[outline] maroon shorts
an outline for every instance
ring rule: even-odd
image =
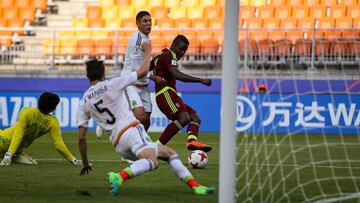
[[[196,113],[196,111],[189,106],[183,102],[182,98],[177,95],[174,91],[170,90],[167,91],[157,96],[156,99],[157,104],[162,113],[164,113],[169,120],[176,120],[179,114],[183,112],[188,112],[190,116],[191,115]]]

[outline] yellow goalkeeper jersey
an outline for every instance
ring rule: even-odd
[[[4,130],[0,130],[0,145],[3,145],[0,148],[6,148],[4,149],[0,149],[1,153],[6,153],[2,150],[6,150],[11,153],[14,154],[21,151],[31,145],[34,140],[48,133],[49,133],[53,140],[55,146],[57,150],[63,157],[69,161],[71,161],[75,158],[68,149],[64,143],[61,135],[60,126],[58,121],[56,117],[50,114],[44,114],[40,112],[37,108],[23,108],[20,113],[17,123],[13,126]]]

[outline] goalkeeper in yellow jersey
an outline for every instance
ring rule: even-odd
[[[27,164],[37,164],[36,160],[24,154],[23,153],[23,149],[29,147],[34,140],[48,133],[49,133],[52,138],[57,151],[68,161],[75,165],[81,165],[81,162],[73,156],[64,143],[61,134],[59,122],[56,117],[50,114],[51,112],[55,110],[60,100],[58,95],[48,92],[44,92],[40,97],[38,101],[38,108],[23,108],[19,114],[17,123],[11,127],[0,131],[0,165],[10,165],[12,161],[15,162]]]

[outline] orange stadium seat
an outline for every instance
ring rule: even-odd
[[[313,6],[320,5],[320,0],[304,0],[304,5],[311,7]]]
[[[187,17],[191,19],[200,18],[204,17],[203,16],[203,7],[198,6],[196,7],[188,7],[187,12]]]
[[[357,18],[353,20],[353,28],[355,29],[354,34],[359,40],[360,36],[360,18]]]
[[[292,8],[284,5],[282,7],[281,5],[276,7],[275,8],[275,12],[274,17],[276,18],[283,19],[290,18],[292,15]]]
[[[261,7],[266,5],[267,4],[267,0],[249,0],[249,5],[251,5],[257,7]]]
[[[8,27],[8,20],[6,19],[0,18],[0,27],[4,28],[7,27]],[[0,35],[3,36],[7,36],[11,35],[10,36],[12,35],[12,31],[8,31],[0,30]]]
[[[166,48],[166,41],[160,38],[157,38],[153,39],[153,37],[151,41],[152,45],[152,52],[155,56],[156,55],[162,50],[165,48]]]
[[[168,31],[162,31],[162,37],[166,42],[167,43],[167,47],[171,47],[170,46],[174,38],[179,34],[180,34],[180,32],[176,30],[170,30]]]
[[[219,18],[221,17],[221,13],[223,8],[216,6],[208,6],[204,8],[204,18],[210,19],[214,19]]]
[[[109,39],[98,39],[100,40],[95,40],[94,44],[95,48],[94,50],[95,55],[102,56],[100,55],[111,56],[112,54],[112,45],[113,41]]]
[[[116,44],[116,41],[113,41],[112,46],[112,53],[113,55],[117,53],[117,54],[124,55],[126,51],[126,49],[128,45],[128,40],[130,39],[124,38],[119,38]]]
[[[318,19],[323,18],[327,16],[327,10],[326,6],[319,5],[315,5],[311,7],[310,6],[309,17],[315,18],[313,19]]]
[[[125,37],[130,37],[132,34],[137,28],[136,24],[136,20],[133,18],[129,18],[125,19],[122,19],[122,28],[134,29],[135,30],[130,30],[124,31],[121,33],[123,33]]]
[[[297,28],[297,19],[293,18],[287,18],[285,19],[281,19],[280,22],[280,28],[284,28],[293,29]]]
[[[137,7],[141,7],[147,5],[147,0],[131,0],[131,5],[135,7],[136,8]]]
[[[200,0],[200,5],[204,7],[209,6],[220,6],[218,3],[217,5],[217,0]],[[220,0],[218,0],[218,1],[220,4]]]
[[[103,7],[104,12],[102,12],[102,18],[107,19],[113,19],[118,17],[118,11],[119,7],[115,6],[111,6],[109,7]]]
[[[338,0],[320,0],[320,5],[326,6],[329,7],[336,6],[338,4]]]
[[[181,18],[174,20],[174,27],[178,28],[179,29],[186,29],[191,28],[192,25],[190,24],[192,23],[191,19],[185,18]]]
[[[149,0],[148,3],[149,6],[152,7],[163,6],[164,5],[164,1],[162,0]],[[152,14],[153,16],[153,13]]]
[[[280,19],[278,18],[268,18],[266,19],[265,20],[264,18],[263,23],[262,27],[268,29],[276,29],[280,27]]]
[[[14,0],[1,0],[0,3],[0,7],[9,7],[14,6],[14,2],[15,4]]]
[[[355,19],[360,18],[360,5],[355,5],[347,7],[347,16],[352,18]]]
[[[240,6],[240,10],[239,19],[250,19],[255,17],[255,13],[256,9],[254,6]]]
[[[116,5],[115,4],[115,0],[100,0],[99,4],[103,7],[108,7]]]
[[[287,5],[293,7],[302,6],[303,4],[303,0],[287,0]]]
[[[47,0],[32,0],[32,7],[33,5],[36,9],[40,9],[43,13],[44,12],[47,10]]]
[[[300,30],[287,30],[286,33],[286,39],[290,40],[292,43],[293,44],[295,45],[296,41],[301,40],[305,39],[304,38],[304,32]]]
[[[43,53],[48,56],[49,55],[55,54],[56,55],[60,55],[61,40],[54,40],[53,42],[53,39],[45,39],[44,42],[44,48]]]
[[[156,23],[159,28],[173,28],[174,26],[174,20],[169,18],[164,18],[157,20]]]
[[[287,5],[287,0],[270,0],[270,4],[268,4],[275,7]]]
[[[89,39],[86,39],[82,40],[78,40],[77,44],[76,55],[85,56],[85,55],[89,56],[93,56],[95,52],[94,41],[95,40]]]
[[[110,31],[104,30],[93,30],[91,33],[92,38],[109,38],[109,35]]]
[[[19,10],[18,7],[12,6],[10,7],[5,7],[3,8],[3,12],[2,17],[8,20],[10,20],[18,18],[19,14]]]
[[[286,39],[290,40],[293,43],[291,44],[295,44],[296,40],[303,37],[303,32],[298,30],[295,30],[296,27],[297,29],[297,19],[293,18],[289,18],[285,19],[281,19],[280,22],[280,28],[288,29],[290,30],[285,30],[286,32]]]
[[[180,5],[180,0],[164,0],[164,6],[172,8],[170,7],[179,7]]]
[[[198,7],[199,5],[199,0],[182,0],[182,6],[191,7]]]
[[[196,19],[192,19],[191,22],[191,27],[194,28],[208,28],[208,21],[210,20],[203,18],[198,18]]]
[[[330,15],[328,16],[330,17],[337,18],[341,18],[346,16],[346,12],[347,10],[345,6],[340,5],[336,5],[329,8]]]
[[[191,55],[196,55],[200,54],[200,40],[196,39],[197,38],[192,38],[188,37],[189,41],[189,46],[187,51],[186,54]]]
[[[75,31],[75,37],[78,38],[85,39],[83,38],[87,39],[92,37],[92,32],[87,30],[83,30],[79,31]]]
[[[151,39],[157,39],[162,38],[162,31],[160,31],[156,29],[154,30],[152,30],[150,36],[151,34]]]
[[[19,17],[25,20],[26,21],[30,22],[31,24],[35,23],[35,8],[33,7],[27,6],[29,7],[22,7],[20,10],[20,12]]]
[[[200,40],[200,50],[201,54],[208,55],[216,55],[218,53],[219,45],[218,41],[215,39],[207,39],[203,40]]]
[[[72,27],[77,28],[84,28],[88,27],[88,19],[86,18],[74,18],[72,21]]]
[[[181,6],[179,7],[172,7],[170,8],[169,17],[175,19],[183,18],[187,18],[187,7]]]
[[[115,4],[120,5],[131,5],[131,0],[115,0],[115,2],[114,0]]]
[[[151,7],[151,12],[152,18],[154,18],[158,20],[163,19],[168,17],[169,9],[168,7],[162,6]]]
[[[133,6],[129,5],[120,5],[119,8],[118,16],[120,19],[131,18],[135,19],[136,15],[135,13],[134,15],[134,11],[135,11]]]
[[[24,7],[31,6],[31,0],[15,0],[14,6],[15,5],[18,7]]]
[[[116,18],[112,18],[110,19],[106,19],[105,26],[107,28],[114,28],[114,29],[122,27],[121,26],[121,19]]]
[[[0,46],[11,47],[12,43],[12,37],[11,33],[1,33],[3,31],[0,31],[0,42]]]
[[[8,20],[8,27],[15,28],[17,28],[24,27],[24,23],[25,23],[24,19],[16,18],[17,19]],[[17,33],[19,35],[23,35],[24,33],[23,31],[17,30],[16,31],[12,31],[13,33]]]
[[[278,57],[289,56],[291,55],[292,41],[286,37],[286,31],[282,30],[276,30],[278,31],[273,31],[269,32],[269,37],[273,42],[274,51],[274,55]]]
[[[61,39],[60,46],[61,44],[60,50],[60,54],[65,56],[74,55],[76,54],[77,44],[77,40],[73,39]]]
[[[134,14],[134,19],[136,15],[136,14],[141,11],[148,11],[150,14],[151,8],[152,7],[146,6],[137,6],[139,7],[135,7]]]
[[[101,28],[105,26],[105,20],[101,18],[95,18],[97,19],[93,18],[95,19],[90,19],[88,22],[88,27],[91,28]]]
[[[335,21],[335,28],[340,29],[340,31],[337,31],[336,30],[337,34],[342,36],[346,38],[347,37],[352,36],[356,33],[354,31],[350,30],[345,30],[347,29],[351,29],[353,26],[353,19],[351,18],[345,17],[341,17],[343,18],[336,18]],[[340,32],[340,34],[338,33]],[[342,29],[344,30],[341,30]]]
[[[333,32],[333,30],[335,27],[335,19],[333,18],[322,18],[317,21],[317,26],[318,30],[316,31],[316,35],[318,38],[323,36],[326,37],[332,37],[336,36],[336,33]],[[339,34],[338,36],[340,36]]]
[[[309,17],[309,7],[305,6],[294,6],[292,9],[292,17],[296,19],[301,19]]]
[[[304,19],[299,19],[298,22],[298,28],[301,28],[304,33],[304,37],[307,39],[311,39],[313,33],[313,29],[315,25],[315,22],[313,18],[302,18]]]
[[[342,6],[351,6],[360,4],[360,2],[357,0],[342,0],[341,3]]]
[[[196,31],[196,38],[200,40],[201,41],[212,39],[214,38],[213,33],[213,32],[206,30],[199,30],[201,31]]]
[[[95,5],[91,5],[93,6],[88,6],[86,10],[86,17],[89,19],[97,19],[102,17],[102,7]]]
[[[261,18],[264,19],[269,18],[273,18],[274,16],[274,7],[272,6],[261,6],[263,7],[259,7],[258,10],[258,14],[257,18]]]
[[[251,18],[253,19],[249,19],[245,20],[245,24],[246,26],[245,28],[253,29],[262,28],[262,26],[263,20],[261,19],[255,18]]]

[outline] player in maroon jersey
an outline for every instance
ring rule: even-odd
[[[155,84],[156,94],[156,102],[160,110],[172,121],[166,128],[157,141],[157,143],[165,144],[177,133],[184,127],[187,125],[188,140],[186,146],[190,150],[194,150],[198,149],[206,152],[212,150],[211,146],[198,141],[198,133],[201,121],[194,109],[189,106],[177,95],[176,84],[176,80],[179,80],[183,82],[196,82],[201,83],[207,86],[211,85],[211,79],[203,79],[195,77],[182,73],[178,68],[178,61],[182,58],[189,46],[189,40],[183,35],[178,35],[173,41],[171,47],[162,50],[151,62],[150,69],[154,71],[154,75],[162,77],[167,82],[164,84]]]

